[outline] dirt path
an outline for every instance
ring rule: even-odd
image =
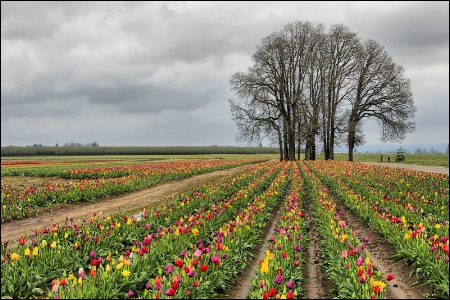
[[[415,269],[404,259],[394,261],[389,258],[396,253],[394,247],[387,242],[377,231],[371,228],[365,223],[358,219],[356,215],[345,207],[341,202],[336,201],[336,211],[343,213],[343,219],[349,227],[356,231],[356,235],[360,243],[365,244],[364,252],[370,259],[376,269],[380,271],[384,274],[390,273],[394,275],[394,279],[387,282],[388,288],[386,294],[386,299],[429,299],[425,294],[433,294],[433,288],[421,284],[414,285],[418,278],[415,276],[409,277],[409,274]],[[365,237],[371,238],[368,243],[363,242]]]
[[[405,168],[414,170],[418,171],[433,172],[447,174],[449,174],[449,168],[447,167],[432,166],[418,165],[411,164],[397,163],[392,163],[372,162],[360,162],[362,163],[371,165],[375,165],[386,166],[396,168]]]
[[[432,299],[431,295],[435,292],[431,287],[421,284],[415,285],[418,278],[415,276],[409,276],[414,269],[405,259],[394,261],[389,258],[396,254],[394,247],[387,242],[383,236],[363,222],[340,202],[336,200],[336,211],[341,211],[343,214],[343,219],[349,227],[356,231],[356,235],[361,242],[366,237],[371,237],[368,243],[363,242],[365,245],[364,253],[368,256],[376,268],[384,274],[390,273],[394,275],[394,279],[387,282],[388,286],[386,294],[386,299]],[[308,261],[307,276],[307,280],[305,286],[305,295],[307,299],[330,299],[334,296],[329,292],[333,285],[329,280],[325,278],[323,270],[321,266],[320,251],[320,238],[314,230],[314,219],[309,219],[308,225],[311,239],[307,257]],[[449,168],[428,166],[393,163],[366,163],[373,165],[380,165],[397,168],[405,167],[404,168],[422,171],[449,174]],[[311,216],[308,211],[307,216]]]
[[[317,231],[314,230],[316,223],[312,217],[310,208],[308,207],[306,211],[306,215],[308,218],[308,225],[310,241],[307,256],[306,254],[307,266],[304,277],[306,278],[305,287],[305,295],[306,299],[332,299],[331,288],[334,286],[330,279],[325,278],[325,274],[322,265],[322,260],[320,256],[320,237]]]
[[[254,255],[248,262],[244,271],[235,278],[235,283],[225,295],[219,297],[216,299],[246,299],[247,296],[252,286],[251,280],[255,275],[258,267],[260,267],[258,263],[259,260],[264,260],[265,256],[265,251],[269,246],[269,238],[276,233],[274,229],[277,222],[280,217],[281,213],[281,209],[276,209],[271,219],[268,223],[264,232],[262,236],[262,241],[254,251]]]
[[[227,176],[249,167],[249,165],[239,167],[198,175],[183,179],[160,184],[144,190],[128,193],[124,195],[111,197],[106,199],[98,200],[94,203],[67,204],[57,205],[48,210],[43,212],[36,216],[20,220],[15,220],[1,224],[1,240],[17,240],[21,237],[27,235],[31,237],[35,236],[34,231],[39,228],[50,228],[53,223],[63,223],[67,217],[77,219],[85,217],[90,217],[94,212],[98,213],[109,214],[121,211],[133,213],[146,208],[148,209],[158,205],[171,196],[185,192],[199,185],[209,182],[218,182]]]

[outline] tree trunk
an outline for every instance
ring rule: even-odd
[[[310,147],[311,150],[310,153],[311,151],[310,156],[310,160],[314,160],[312,161],[316,160],[316,147],[315,142],[313,142]]]
[[[353,116],[353,114],[350,118],[348,128],[349,128],[348,133],[348,159],[349,161],[353,161],[353,152],[356,140],[356,128],[357,122]]]
[[[283,161],[283,149],[282,140],[283,139],[279,138],[279,149],[280,157],[280,161]]]
[[[295,161],[295,132],[291,131],[290,130],[289,137],[289,160],[294,161]]]
[[[300,160],[301,158],[301,132],[300,134],[301,128],[301,122],[299,119],[298,126],[298,132],[297,130],[298,136],[298,145],[297,160]]]
[[[354,141],[355,132],[349,132],[348,140],[348,161],[353,161],[353,157]],[[353,139],[353,142],[350,141]]]
[[[334,160],[334,151],[335,135],[335,131],[333,130],[329,133],[331,134],[330,139],[329,150],[329,154],[328,159],[333,160]],[[333,126],[334,128],[334,124],[333,122]]]
[[[284,122],[283,131],[283,138],[284,154],[284,159],[287,159],[289,157],[288,154],[288,136],[285,123]]]

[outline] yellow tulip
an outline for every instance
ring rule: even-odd
[[[24,255],[28,257],[29,255],[30,257],[30,249],[28,248],[26,248],[24,252]]]
[[[32,256],[37,256],[38,254],[39,248],[37,247],[36,246],[33,250],[32,254],[34,255]]]
[[[11,260],[15,261],[19,260],[20,256],[20,255],[16,253],[12,253],[11,256]]]
[[[262,263],[261,268],[261,272],[266,273],[268,272],[268,261],[266,260]]]
[[[125,269],[122,273],[122,274],[124,277],[128,277],[131,273],[130,271],[126,270]]]

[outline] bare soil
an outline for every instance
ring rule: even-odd
[[[133,212],[159,205],[171,196],[188,191],[197,186],[209,182],[219,182],[225,177],[249,166],[240,167],[199,175],[188,178],[160,184],[147,189],[118,196],[99,200],[94,203],[84,204],[70,204],[56,205],[50,209],[44,210],[37,216],[21,220],[10,221],[1,225],[1,240],[17,240],[22,236],[33,237],[36,229],[49,227],[54,223],[63,223],[68,216],[76,219],[92,216],[93,212],[108,214],[120,211],[125,212]],[[434,292],[431,288],[420,284],[415,286],[416,277],[408,277],[413,269],[409,263],[404,260],[393,262],[390,258],[395,252],[393,247],[382,236],[362,222],[351,212],[339,203],[337,209],[342,210],[347,224],[357,231],[357,235],[361,240],[368,235],[372,239],[366,245],[366,252],[375,266],[383,273],[392,273],[396,279],[388,282],[387,299],[425,299]],[[330,299],[334,296],[330,291],[332,285],[325,277],[321,266],[319,238],[314,230],[310,230],[311,243],[306,256],[307,262],[307,268],[305,275],[307,279],[304,294],[307,299]],[[279,216],[279,210],[273,216],[262,236],[263,240],[253,253],[253,258],[248,261],[246,269],[237,277],[235,282],[221,299],[245,299],[251,287],[250,280],[259,266],[258,261],[264,259],[265,251],[269,238],[273,233],[273,229]],[[2,179],[2,185],[6,184],[14,186],[44,186],[48,182],[54,182],[60,180],[62,184],[65,180],[50,178],[29,178],[11,177]],[[423,171],[449,174],[449,168],[390,163],[367,163],[371,164],[386,165],[390,167],[403,167]],[[308,219],[309,227],[314,229],[314,220]]]
[[[363,162],[364,164],[377,165],[386,166],[396,168],[403,168],[410,169],[418,171],[431,172],[447,174],[449,174],[449,167],[433,166],[420,165],[410,164],[398,163],[394,163],[388,162],[390,163],[374,162]]]
[[[44,208],[35,216],[19,220],[15,220],[7,222],[1,225],[1,240],[17,240],[21,237],[28,235],[29,238],[35,236],[35,230],[39,228],[47,228],[51,227],[53,223],[63,223],[67,217],[76,219],[80,219],[84,217],[89,217],[96,213],[110,214],[118,212],[127,212],[134,213],[144,209],[148,209],[160,205],[173,195],[179,194],[190,190],[195,187],[208,182],[219,182],[225,177],[248,167],[249,165],[198,175],[183,179],[159,184],[143,190],[127,193],[123,195],[100,199],[93,203],[62,204],[58,204],[50,208]],[[8,184],[13,187],[26,187],[30,186],[39,187],[45,186],[49,182],[55,183],[56,182],[63,183],[68,181],[57,178],[42,178],[22,177],[6,177],[2,178],[2,185]]]

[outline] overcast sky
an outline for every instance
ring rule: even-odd
[[[383,46],[396,63],[404,67],[406,78],[410,79],[416,110],[416,131],[396,145],[447,145],[449,141],[449,1],[414,1],[388,2],[354,1],[224,2],[166,2],[160,1],[128,2],[81,2],[1,1],[1,146],[24,146],[38,143],[49,146],[75,141],[83,144],[97,141],[100,146],[206,146],[210,145],[239,146],[235,140],[238,129],[232,120],[228,99],[238,99],[230,89],[229,81],[233,73],[244,72],[253,64],[251,58],[262,39],[296,21],[324,24],[327,30],[334,24],[345,24],[363,40],[373,39]],[[379,130],[376,123],[365,124],[366,146],[381,144]]]

